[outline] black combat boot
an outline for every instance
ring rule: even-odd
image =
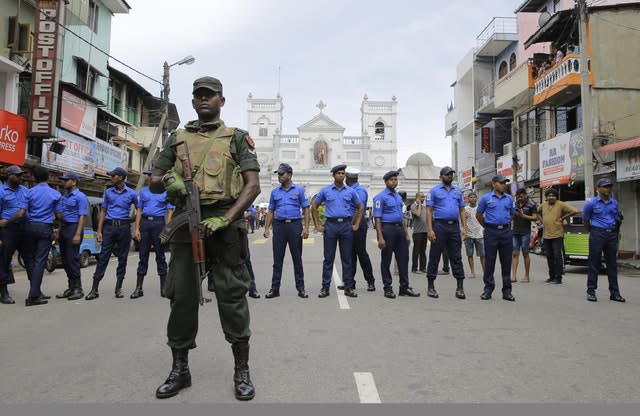
[[[5,283],[1,283],[0,286],[0,303],[5,304],[15,304],[15,303],[14,299],[10,296],[8,291],[7,284]]]
[[[68,282],[68,287],[63,293],[55,295],[55,296],[57,299],[61,299],[68,298],[71,294],[73,290],[72,278],[71,280],[69,277]]]
[[[436,290],[435,291],[435,287],[434,283],[435,279],[428,279],[428,285],[427,296],[433,298],[438,298],[439,296]]]
[[[95,299],[99,297],[99,293],[98,290],[100,281],[94,278],[91,291],[87,295],[84,300],[91,300]]]
[[[188,365],[188,349],[180,349],[172,348],[173,360],[171,372],[165,382],[159,386],[156,392],[156,397],[162,399],[175,396],[182,389],[191,386],[191,376]]]
[[[130,296],[131,299],[135,299],[144,296],[143,291],[142,287],[143,287],[144,276],[142,275],[138,275],[137,278],[136,287],[134,291]]]
[[[84,295],[82,288],[82,286],[81,279],[77,278],[79,279],[73,279],[71,282],[71,292],[67,298],[67,300],[76,300],[81,299]]]
[[[160,291],[161,297],[166,297],[165,293],[165,289],[166,275],[161,275],[160,277],[159,275],[160,285]]]
[[[235,364],[234,379],[235,397],[239,400],[245,401],[253,399],[255,395],[255,390],[250,378],[248,362],[249,358],[249,342],[242,342],[240,343],[232,344],[232,350],[234,357]]]
[[[455,294],[456,298],[461,299],[466,299],[466,296],[463,289],[463,279],[456,279],[457,281],[457,288]]]
[[[122,292],[122,290],[123,278],[117,278],[115,289],[115,297],[118,298],[123,298],[124,296]]]

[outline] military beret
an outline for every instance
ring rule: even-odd
[[[386,181],[391,178],[393,177],[397,177],[399,174],[399,172],[395,170],[391,170],[393,171],[389,171],[383,176],[383,180]]]
[[[218,79],[213,77],[206,76],[196,79],[193,84],[193,94],[197,90],[202,88],[207,89],[214,92],[219,92],[221,95],[223,91],[222,83]]]
[[[333,174],[339,171],[344,171],[347,167],[347,165],[345,164],[340,164],[331,168],[330,172]]]

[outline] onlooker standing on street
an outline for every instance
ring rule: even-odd
[[[68,288],[61,294],[57,294],[55,298],[73,300],[81,299],[84,295],[82,288],[80,262],[80,254],[79,250],[84,236],[84,227],[88,212],[89,203],[85,194],[78,189],[79,177],[74,172],[69,172],[65,175],[58,178],[64,181],[64,187],[66,191],[62,196],[57,208],[57,214],[61,221],[61,226],[58,239],[58,243],[63,265],[68,281]]]
[[[6,183],[0,186],[0,243],[0,297],[0,303],[7,304],[15,304],[14,300],[9,294],[7,285],[15,283],[11,267],[12,258],[16,250],[22,255],[30,280],[31,270],[31,254],[27,249],[27,239],[25,239],[25,216],[27,205],[26,197],[28,189],[21,184],[24,171],[15,164],[6,168]]]
[[[33,174],[36,184],[28,190],[26,197],[27,201],[27,211],[26,236],[21,237],[27,239],[27,250],[32,258],[32,265],[30,283],[30,290],[24,305],[29,306],[39,305],[48,303],[48,298],[41,293],[41,286],[47,260],[51,247],[53,236],[53,223],[55,216],[55,212],[62,195],[48,185],[49,172],[46,168],[39,166],[33,169]]]
[[[113,186],[105,190],[99,216],[96,237],[96,241],[102,245],[93,279],[92,289],[84,299],[91,300],[99,297],[98,291],[100,282],[104,276],[114,245],[118,246],[117,253],[118,262],[116,274],[115,298],[123,298],[122,285],[125,277],[127,261],[131,240],[131,230],[130,209],[131,205],[139,208],[138,196],[136,192],[126,185],[127,171],[120,166],[107,173],[111,178]]]
[[[511,282],[517,282],[517,273],[520,250],[524,258],[525,273],[522,282],[527,283],[530,281],[530,260],[529,253],[531,238],[531,223],[537,220],[537,204],[529,198],[526,189],[521,188],[516,191],[515,212],[512,231],[513,237],[512,271]]]
[[[610,300],[625,303],[625,299],[621,296],[618,283],[616,255],[617,249],[617,233],[622,217],[617,200],[610,196],[613,184],[609,179],[603,178],[596,182],[597,195],[586,202],[583,208],[583,222],[589,234],[589,254],[588,259],[589,265],[587,283],[587,300],[597,302],[596,294],[598,274],[601,263],[601,257],[604,253],[609,284]]]
[[[554,284],[561,284],[563,271],[563,241],[564,229],[563,222],[568,218],[578,213],[577,210],[566,203],[558,200],[558,193],[556,189],[551,188],[545,191],[546,201],[538,209],[538,213],[542,216],[543,228],[544,248],[547,259],[549,276],[545,283]]]
[[[335,182],[321,189],[313,200],[311,209],[316,231],[323,234],[324,250],[322,281],[322,287],[318,297],[324,298],[330,295],[329,287],[332,279],[336,248],[339,242],[345,296],[357,297],[351,278],[353,235],[359,228],[363,212],[363,205],[355,191],[344,183],[346,164],[335,165],[331,170]],[[318,208],[324,201],[326,221],[324,227],[320,222]]]
[[[265,297],[269,299],[280,296],[279,292],[281,281],[284,257],[287,245],[292,258],[295,282],[299,297],[308,298],[305,288],[303,263],[302,258],[303,244],[302,240],[308,238],[310,218],[309,211],[309,202],[304,193],[304,188],[292,182],[293,170],[289,164],[281,163],[276,171],[280,185],[272,190],[263,234],[265,238],[269,238],[272,225],[273,231],[272,247],[273,251],[273,267],[271,288]]]
[[[375,281],[370,258],[366,249],[367,240],[368,220],[363,218],[358,229],[354,234],[353,247],[352,266],[350,279],[352,280],[355,288],[355,276],[359,259],[360,264],[367,286],[367,291],[375,291]],[[348,167],[345,171],[346,184],[356,191],[363,206],[363,213],[369,212],[367,207],[368,193],[358,182],[360,170]],[[344,286],[337,288],[343,290]]]
[[[451,167],[445,166],[440,171],[441,183],[433,187],[426,195],[428,240],[431,242],[427,272],[428,286],[427,296],[434,298],[439,297],[434,284],[438,271],[438,265],[443,249],[447,251],[451,264],[453,275],[457,282],[455,296],[459,299],[466,299],[463,287],[464,277],[464,270],[461,255],[462,239],[466,238],[466,221],[464,208],[465,204],[462,192],[459,188],[452,184],[454,171]]]
[[[468,200],[469,204],[465,206],[466,232],[466,238],[464,239],[464,243],[470,269],[470,278],[475,278],[475,268],[473,256],[475,247],[475,254],[479,257],[482,270],[484,274],[485,260],[485,251],[483,233],[484,233],[484,229],[478,221],[476,217],[478,197],[476,193],[472,191],[468,195]]]
[[[476,217],[484,229],[485,256],[484,283],[484,290],[481,296],[482,301],[490,299],[495,286],[494,273],[497,255],[500,259],[503,285],[502,290],[503,299],[509,301],[515,301],[512,291],[512,286],[510,278],[513,246],[511,227],[511,221],[515,211],[512,196],[507,193],[510,180],[501,175],[497,175],[492,178],[493,191],[483,196],[478,203]]]
[[[410,238],[407,227],[407,223],[403,215],[403,208],[404,204],[400,195],[396,192],[398,171],[389,171],[382,177],[387,187],[373,198],[373,214],[375,218],[378,246],[381,250],[381,272],[385,297],[392,299],[396,297],[392,287],[392,278],[390,267],[393,254],[398,265],[399,277],[399,296],[417,297],[421,295],[415,291],[409,286],[408,269],[409,256],[408,249]]]
[[[148,184],[140,190],[135,220],[134,233],[134,239],[139,242],[139,261],[137,269],[137,275],[136,288],[130,296],[132,300],[143,296],[143,282],[148,270],[149,254],[153,245],[155,253],[155,258],[160,284],[161,292],[161,296],[164,297],[164,289],[167,272],[168,269],[163,246],[160,241],[160,235],[166,223],[171,221],[174,209],[174,206],[168,202],[166,193],[157,194],[150,192]],[[147,178],[147,182],[152,170],[148,170],[143,173]]]
[[[415,201],[411,206],[411,212],[413,219],[413,231],[412,236],[413,240],[412,261],[411,269],[413,273],[426,273],[426,264],[427,266],[426,252],[428,237],[426,220],[427,212],[425,204],[425,194],[422,192],[417,192]]]

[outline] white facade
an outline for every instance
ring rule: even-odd
[[[256,149],[261,168],[260,181],[262,191],[255,203],[267,202],[272,188],[278,185],[277,178],[273,172],[280,163],[289,163],[294,170],[293,181],[298,184],[304,186],[308,197],[313,196],[323,187],[332,182],[330,171],[332,166],[343,163],[361,170],[360,183],[368,189],[371,200],[375,194],[384,188],[382,177],[387,171],[398,168],[397,161],[397,101],[394,96],[391,101],[370,101],[365,94],[361,106],[361,130],[358,136],[345,136],[345,128],[333,120],[324,112],[325,104],[321,101],[317,106],[320,110],[317,115],[297,128],[299,134],[286,134],[282,133],[283,107],[282,97],[278,96],[273,99],[256,99],[250,94],[248,98],[248,130],[256,145]]]

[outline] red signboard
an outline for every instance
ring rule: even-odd
[[[63,89],[61,102],[60,127],[72,132],[79,134],[90,139],[95,139],[97,120],[97,107],[86,100],[68,91]]]
[[[55,114],[55,105],[54,101],[56,85],[56,63],[58,44],[59,0],[38,0],[35,16],[35,41],[33,62],[31,110],[29,120],[29,131],[31,136],[46,137],[52,136],[53,123]]]
[[[25,160],[27,137],[27,122],[25,117],[2,110],[0,110],[0,162],[7,164],[23,165]]]
[[[490,138],[491,133],[490,128],[481,128],[482,148],[482,152],[487,153],[491,152],[491,145]]]

